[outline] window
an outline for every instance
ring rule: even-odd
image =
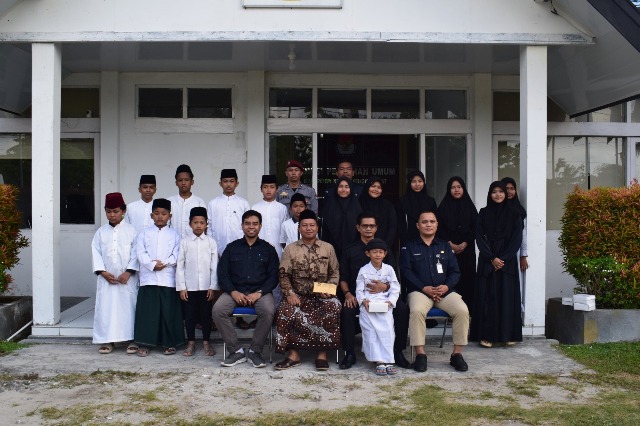
[[[281,88],[275,89],[271,88],[269,92],[269,118],[311,118],[312,112],[312,89],[293,89]]]
[[[94,138],[63,138],[60,142],[60,222],[64,224],[95,224],[94,157]],[[32,146],[31,135],[25,134],[0,134],[0,175],[5,184],[12,184],[18,187],[20,191],[18,206],[23,215],[22,228],[31,227],[32,209],[31,203],[32,193],[32,158],[31,154]]]
[[[467,112],[466,91],[462,90],[426,90],[425,97],[425,118],[430,119],[467,119]]]
[[[140,88],[138,91],[138,117],[180,118],[183,116],[182,109],[183,90],[180,88]]]
[[[372,90],[371,108],[372,110],[371,117],[374,119],[415,119],[419,118],[419,99],[420,95],[418,90]]]
[[[138,88],[138,117],[149,118],[232,118],[232,89],[228,88]]]
[[[318,118],[367,118],[366,103],[366,90],[320,89],[318,91]]]
[[[273,174],[277,176],[278,184],[283,184],[287,182],[285,174],[286,165],[289,160],[294,159],[302,163],[305,168],[305,171],[301,179],[302,183],[311,186],[312,176],[312,135],[269,135],[269,173]]]
[[[232,118],[232,110],[231,89],[204,89],[188,88],[188,101],[187,118]]]
[[[426,164],[426,171],[425,176],[426,180],[427,192],[436,199],[439,204],[447,190],[446,186],[450,177],[454,176],[458,176],[464,179],[469,188],[469,183],[466,179],[466,136],[428,136],[425,138]]]

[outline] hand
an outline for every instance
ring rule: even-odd
[[[262,296],[262,293],[258,292],[254,292],[246,296],[247,301],[249,305],[254,305],[257,300]]]
[[[504,267],[504,261],[496,257],[491,262],[491,263],[496,271]]]
[[[117,284],[118,282],[114,275],[106,271],[101,271],[100,274],[109,284]]]
[[[363,299],[362,306],[364,306],[367,312],[369,311],[369,300],[365,299],[364,301]]]
[[[207,289],[207,293],[206,300],[208,301],[212,301],[215,295],[214,290],[209,289],[208,291]]]
[[[440,298],[446,294],[449,290],[449,287],[446,285],[441,285],[439,286],[434,288],[434,291],[439,298]]]
[[[187,302],[188,300],[188,291],[186,290],[180,290],[179,295],[181,300]]]
[[[520,268],[522,272],[526,272],[526,271],[529,267],[528,260],[527,256],[521,256],[520,259]]]
[[[295,293],[291,293],[288,297],[287,295],[287,302],[293,306],[300,306],[301,303],[299,298]]]
[[[237,305],[243,306],[247,306],[249,304],[247,296],[239,292],[234,290],[230,294],[233,299]]]
[[[155,271],[159,271],[163,270],[166,266],[163,262],[159,260],[155,260],[156,264],[153,270]]]
[[[374,294],[383,292],[387,291],[387,283],[385,283],[379,280],[373,280],[365,286],[367,287],[367,288],[370,293]]]
[[[431,286],[424,286],[422,290],[424,294],[436,302],[437,302],[441,300],[439,294],[436,292],[435,287]]]
[[[126,285],[131,275],[131,273],[127,271],[126,271],[120,275],[117,280],[120,284],[122,284]]]
[[[459,244],[455,244],[450,242],[451,243],[449,243],[455,255],[456,254],[457,255],[462,253],[467,246],[467,243],[465,242]]]
[[[350,308],[356,308],[358,305],[357,299],[350,292],[345,294],[345,297],[344,306]]]

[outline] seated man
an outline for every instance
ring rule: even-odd
[[[228,367],[250,360],[255,368],[265,367],[262,351],[271,328],[274,314],[274,300],[271,292],[277,286],[278,266],[278,257],[274,247],[258,237],[262,221],[261,213],[250,209],[242,214],[242,230],[245,236],[228,244],[221,257],[218,266],[218,282],[223,292],[213,307],[213,317],[215,324],[228,348],[230,354],[220,365]],[[257,322],[248,353],[240,346],[231,318],[233,310],[237,306],[254,307],[257,314]]]
[[[341,323],[342,345],[346,353],[339,366],[340,369],[348,369],[356,362],[355,349],[355,336],[357,331],[359,308],[355,295],[356,287],[356,279],[360,268],[369,263],[369,259],[365,253],[366,244],[374,239],[377,228],[377,219],[373,213],[363,212],[358,216],[356,227],[361,239],[344,248],[342,258],[340,262],[340,288],[343,295],[343,305],[341,313]],[[394,350],[395,364],[403,368],[410,368],[411,364],[406,359],[402,351],[406,348],[409,318],[409,311],[406,304],[399,298],[396,303],[393,313],[395,335]],[[388,284],[376,282],[368,285],[368,291],[372,293],[380,293],[388,290]],[[389,250],[383,261],[395,269],[396,263],[393,253]]]
[[[454,348],[449,364],[459,371],[468,371],[468,366],[462,355],[462,349],[468,343],[469,321],[469,311],[461,296],[453,290],[460,277],[460,273],[455,255],[447,242],[436,237],[438,223],[434,212],[422,212],[419,217],[417,225],[419,238],[409,242],[401,248],[400,263],[402,278],[409,289],[408,302],[410,311],[409,332],[411,343],[415,348],[417,355],[413,366],[416,371],[423,372],[427,370],[427,358],[424,348],[426,333],[426,315],[433,306],[446,312],[453,318],[452,333]]]

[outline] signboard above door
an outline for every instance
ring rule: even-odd
[[[343,1],[341,0],[242,0],[243,7],[246,8],[312,8],[335,9],[341,9]]]

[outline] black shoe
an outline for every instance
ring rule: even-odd
[[[394,355],[395,361],[395,365],[402,368],[407,369],[408,369],[412,368],[412,364],[407,360],[402,352],[395,352]]]
[[[450,358],[450,365],[454,367],[456,371],[460,371],[463,372],[468,371],[468,366],[463,357],[461,353],[455,353],[457,354],[452,354]]]
[[[427,329],[431,329],[437,327],[438,325],[438,321],[434,319],[427,319],[426,322],[426,327]]]
[[[340,370],[341,369],[349,369],[353,365],[356,363],[356,358],[354,354],[348,353],[343,357],[339,365]]]
[[[427,355],[425,354],[420,354],[416,355],[415,360],[413,366],[414,370],[418,372],[423,372],[427,371]]]

